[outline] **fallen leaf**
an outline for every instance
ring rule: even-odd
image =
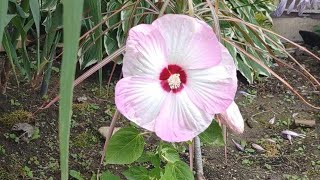
[[[259,145],[254,143],[252,143],[252,147],[258,151],[261,152],[265,151],[265,149]]]
[[[233,142],[238,150],[244,152],[245,151],[243,146],[242,146],[236,142],[232,139]]]

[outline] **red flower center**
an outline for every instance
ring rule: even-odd
[[[172,92],[171,91],[174,93],[180,92],[183,88],[183,84],[186,84],[187,77],[185,72],[180,66],[173,64],[172,65],[168,65],[168,67],[163,69],[161,73],[160,74],[159,78],[161,81],[161,85],[164,90],[168,92]]]

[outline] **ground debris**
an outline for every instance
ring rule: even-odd
[[[33,126],[28,123],[17,123],[15,124],[14,124],[11,130],[14,131],[21,131],[25,132],[22,134],[26,134],[28,138],[31,138],[33,134],[35,129],[34,126]]]

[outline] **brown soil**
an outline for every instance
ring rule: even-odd
[[[290,92],[275,78],[267,78],[262,81],[251,85],[240,85],[239,90],[248,92],[254,96],[245,96],[239,93],[236,100],[246,121],[245,133],[241,135],[230,134],[228,138],[227,155],[227,163],[225,159],[223,147],[204,147],[203,152],[205,178],[210,179],[304,179],[320,179],[320,149],[319,124],[320,112],[305,105]],[[0,179],[29,179],[26,174],[31,171],[36,179],[59,179],[58,113],[58,102],[48,109],[34,114],[24,119],[18,119],[22,122],[28,122],[40,129],[40,137],[29,142],[22,141],[16,142],[12,135],[20,136],[19,132],[11,131],[11,127],[4,123],[0,123]],[[100,96],[97,76],[88,79],[75,88],[74,101],[74,114],[72,118],[70,157],[70,169],[79,171],[85,179],[89,179],[98,170],[104,142],[103,138],[98,132],[98,128],[109,124],[115,108],[113,101],[113,83],[108,98],[105,91]],[[33,113],[41,106],[44,101],[37,91],[31,89],[29,84],[21,84],[18,88],[13,78],[10,79],[6,95],[0,97],[0,119],[20,110]],[[275,71],[283,76],[301,92],[305,93],[307,98],[315,104],[320,105],[319,98],[319,91],[310,88],[309,84],[295,71],[288,71],[283,66],[275,67]],[[320,62],[300,54],[298,57],[313,74],[320,80]],[[293,138],[293,146],[280,136],[280,132],[287,129],[306,134],[306,138]],[[310,128],[294,126],[292,117],[293,113],[300,113],[295,117],[307,120],[316,120],[316,126]],[[58,92],[58,76],[56,75],[50,87],[49,99],[53,98]],[[232,143],[231,139],[247,143],[246,152],[239,152]],[[112,173],[120,175],[122,166],[109,166],[103,166],[101,170],[110,169]],[[251,143],[260,144],[267,152],[260,153],[252,150]],[[77,103],[77,98],[84,96],[88,98],[86,103]],[[275,115],[275,122],[272,126],[267,122]],[[276,143],[267,143],[266,138],[272,138]],[[123,119],[119,125],[128,124]],[[115,79],[120,76],[116,73]],[[109,69],[105,74],[111,73]],[[108,82],[106,77],[104,82]]]

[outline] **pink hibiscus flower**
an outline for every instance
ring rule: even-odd
[[[163,140],[173,142],[178,142],[190,140],[206,129],[210,125],[215,114],[224,113],[228,113],[227,109],[233,102],[237,87],[236,68],[234,64],[233,59],[226,48],[219,43],[211,27],[204,22],[185,15],[178,15],[168,14],[154,21],[151,25],[143,24],[134,27],[130,30],[126,45],[126,51],[123,61],[123,74],[124,78],[117,83],[115,93],[115,100],[118,110],[128,119],[140,126],[146,129],[154,132]],[[231,112],[237,116],[228,116],[234,118],[238,122],[239,126],[243,126],[243,120],[238,108],[232,108]],[[229,119],[224,122],[228,125]]]

